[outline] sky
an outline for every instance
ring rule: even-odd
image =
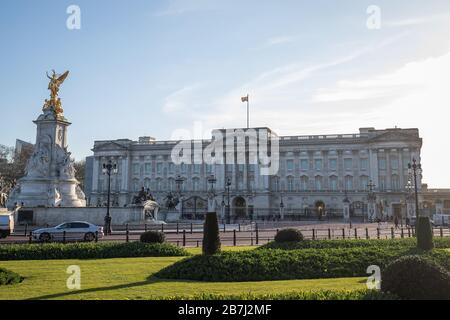
[[[137,140],[139,136],[152,136],[159,140],[186,138],[209,138],[212,128],[246,127],[246,108],[239,98],[250,94],[250,124],[255,127],[268,126],[280,135],[299,135],[357,133],[360,127],[393,128],[418,128],[423,139],[422,160],[424,180],[431,187],[450,188],[450,172],[448,168],[450,132],[447,128],[450,112],[450,1],[446,0],[338,0],[270,0],[136,0],[130,1],[108,0],[39,0],[2,0],[0,4],[0,144],[13,146],[17,138],[34,143],[36,126],[31,122],[40,114],[44,99],[48,97],[46,72],[54,69],[60,73],[70,69],[70,75],[59,91],[66,117],[73,123],[69,129],[69,148],[75,158],[80,160],[91,154],[94,141],[125,138]],[[67,20],[73,21],[73,12],[66,12],[72,4],[80,9],[80,29],[67,28]]]

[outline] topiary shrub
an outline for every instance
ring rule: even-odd
[[[213,255],[220,252],[221,248],[221,245],[219,233],[219,229],[217,215],[215,212],[207,213],[205,218],[204,229],[202,249],[204,255]]]
[[[291,228],[287,228],[289,229],[283,229],[279,231],[278,232],[275,237],[275,242],[281,243],[286,242],[299,242],[303,240],[304,239],[303,235],[299,230]]]
[[[382,271],[381,286],[382,291],[394,294],[403,299],[425,300],[426,299],[450,299],[450,273],[438,264],[428,259],[418,256],[404,256],[394,261],[390,264]]]
[[[6,269],[0,268],[0,286],[5,285],[9,285],[16,284],[22,282],[23,278],[19,275]]]
[[[145,243],[164,243],[165,241],[165,234],[161,232],[157,231],[148,231],[140,235],[140,242]]]
[[[429,250],[433,249],[434,245],[433,242],[433,233],[432,228],[429,217],[418,217],[416,232],[417,236],[417,247],[423,250]]]

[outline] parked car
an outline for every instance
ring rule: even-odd
[[[66,222],[54,227],[48,228],[37,229],[32,232],[32,240],[37,241],[43,242],[60,241],[66,240],[67,241],[82,241],[91,242],[95,240],[97,235],[99,239],[104,236],[103,228],[87,222],[77,221],[72,222]]]
[[[14,232],[14,218],[13,214],[9,214],[11,213],[7,214],[4,214],[0,215],[0,238],[5,238]]]

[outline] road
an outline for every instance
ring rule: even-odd
[[[350,225],[349,223],[331,223],[327,222],[319,223],[317,221],[303,222],[273,222],[259,223],[226,225],[224,233],[224,225],[219,225],[221,242],[226,246],[261,245],[273,240],[278,230],[283,228],[290,227],[299,229],[306,239],[382,239],[408,237],[413,236],[413,230],[407,227],[395,229],[393,225],[388,223],[354,223]],[[191,247],[202,246],[203,231],[203,227],[201,223],[187,223],[183,224],[170,224],[162,226],[158,225],[138,225],[128,226],[128,233],[125,226],[114,226],[112,235],[106,236],[98,241],[113,241],[122,242],[139,240],[140,235],[147,230],[159,230],[165,233],[167,242],[180,246]],[[6,238],[0,240],[0,244],[4,244],[25,243],[29,242],[29,232],[37,228],[26,228],[22,226],[16,230],[14,234]],[[450,229],[446,228],[442,230],[442,236],[450,236]],[[441,228],[434,229],[435,236],[441,236]]]

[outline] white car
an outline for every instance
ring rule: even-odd
[[[32,232],[32,240],[37,241],[45,242],[56,241],[83,241],[90,242],[94,241],[96,237],[100,238],[104,236],[103,228],[87,222],[77,221],[69,222],[63,223],[55,227],[38,229]]]

